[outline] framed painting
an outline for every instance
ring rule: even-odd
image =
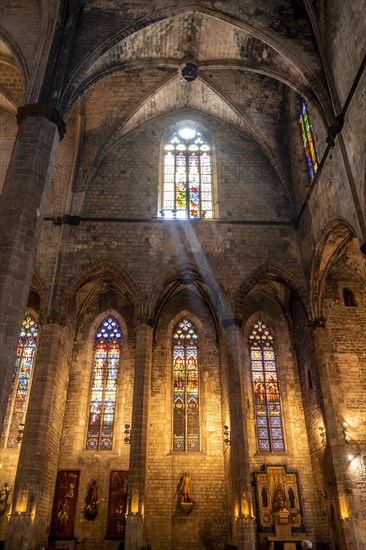
[[[58,472],[55,491],[50,534],[50,539],[74,539],[74,534],[75,517],[79,480],[79,471],[63,470]]]
[[[125,540],[127,504],[128,478],[128,471],[111,471],[110,476],[107,519],[107,530],[105,538],[115,540]]]

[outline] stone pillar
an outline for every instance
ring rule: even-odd
[[[314,320],[311,324],[313,331],[313,335],[323,399],[326,433],[326,439],[327,467],[324,473],[328,483],[327,490],[330,495],[329,502],[334,505],[335,513],[335,529],[330,528],[330,532],[337,536],[336,544],[344,550],[349,550],[358,548],[357,538],[355,533],[352,505],[349,496],[353,494],[354,488],[351,483],[347,471],[349,464],[347,458],[349,451],[348,445],[343,432],[343,425],[337,413],[337,399],[341,397],[334,383],[329,367],[333,362],[334,347],[331,336],[326,328],[326,322],[324,318]],[[328,521],[330,521],[328,508]],[[357,510],[354,516],[358,516]]]
[[[57,471],[68,383],[68,368],[71,351],[71,344],[66,338],[63,318],[41,318],[41,331],[33,377],[23,439],[21,447],[13,497],[12,509],[6,539],[6,550],[38,550],[41,543],[46,541],[50,522]]]
[[[242,322],[237,319],[225,319],[222,323],[225,333],[228,361],[228,381],[227,385],[229,404],[231,439],[231,458],[233,493],[233,508],[232,512],[234,545],[235,543],[239,550],[249,550],[255,548],[255,534],[253,524],[253,507],[249,458],[243,402],[242,377],[241,371],[244,367],[244,352],[243,348],[244,342],[241,328]]]
[[[128,511],[126,531],[126,550],[136,550],[139,544],[144,544],[145,487],[146,488],[147,468],[148,422],[152,352],[152,327],[153,323],[151,319],[143,319],[137,331],[136,340],[136,352],[131,433],[130,464],[128,498]]]
[[[65,132],[65,125],[57,110],[46,105],[36,104],[19,107],[17,118],[19,128],[0,199],[0,259],[1,263],[0,276],[0,339],[2,375],[0,379],[0,427],[3,423],[10,387],[12,371],[16,356],[17,344],[28,296],[44,211],[50,183],[52,170],[58,145]]]

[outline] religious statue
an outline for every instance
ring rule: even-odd
[[[273,507],[274,511],[285,511],[286,509],[286,498],[283,490],[279,484],[274,492],[273,501]]]
[[[98,514],[97,505],[99,501],[97,493],[97,481],[93,480],[88,488],[86,499],[85,498],[86,505],[84,509],[84,515],[86,519],[90,520],[94,520]]]
[[[288,495],[290,503],[290,508],[295,508],[295,494],[291,486],[288,491]]]
[[[180,489],[182,492],[182,502],[191,502],[191,492],[192,484],[191,479],[187,471],[186,473],[185,471],[182,481]]]

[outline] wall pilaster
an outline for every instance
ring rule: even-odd
[[[237,546],[239,550],[255,549],[255,536],[252,518],[253,514],[253,509],[251,483],[249,458],[242,394],[242,379],[241,372],[244,360],[242,326],[241,320],[235,319],[225,319],[222,323],[224,329],[227,353],[228,365],[227,373],[229,377],[227,381],[231,437],[231,462],[233,497],[232,507],[233,541]]]
[[[65,336],[65,323],[63,319],[47,317],[40,320],[42,325],[25,426],[14,489],[12,506],[6,541],[6,550],[18,550],[22,549],[37,550],[42,542],[46,542],[51,516],[55,484],[57,472],[68,381],[68,367],[71,347]]]
[[[147,470],[148,421],[152,351],[152,319],[143,319],[137,331],[136,340],[136,353],[132,417],[129,481],[128,500],[128,511],[126,533],[126,550],[134,550],[144,542],[144,530],[145,494]]]

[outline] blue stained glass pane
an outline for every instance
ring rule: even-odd
[[[257,425],[260,426],[266,426],[268,425],[268,421],[266,416],[257,416]]]
[[[284,444],[282,440],[275,440],[273,441],[272,442],[272,446],[274,451],[284,451]]]
[[[263,428],[259,428],[261,429],[258,429],[258,437],[261,438],[269,438],[269,434],[268,429]]]
[[[270,447],[269,442],[268,440],[259,440],[258,442],[258,446],[260,451],[270,451]]]

